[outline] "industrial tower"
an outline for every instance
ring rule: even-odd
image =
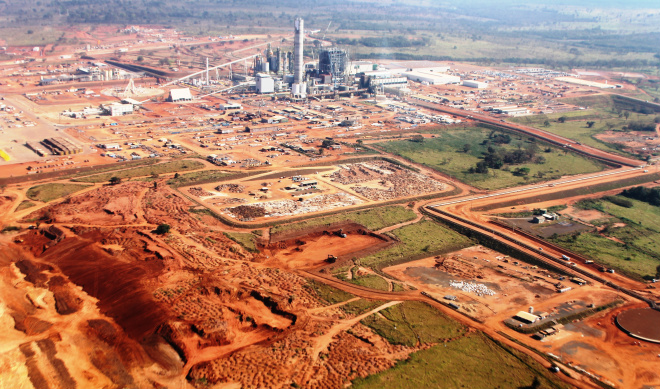
[[[296,18],[294,25],[294,64],[293,83],[291,91],[294,98],[306,98],[306,84],[304,83],[303,74],[304,67],[303,56],[304,34],[304,21],[300,18]]]

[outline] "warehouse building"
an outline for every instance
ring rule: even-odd
[[[190,101],[192,101],[192,96],[189,88],[183,88],[179,89],[171,89],[167,100],[171,102]]]
[[[516,319],[525,323],[531,324],[534,323],[540,319],[539,316],[538,316],[524,311],[520,311],[513,317]]]
[[[461,85],[472,88],[483,89],[488,87],[488,83],[474,80],[463,80]]]
[[[406,77],[408,80],[423,83],[430,85],[437,85],[458,84],[461,82],[460,77],[441,73],[428,73],[415,70],[402,73],[402,76]]]

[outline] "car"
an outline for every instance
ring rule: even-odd
[[[539,251],[543,251],[543,248],[541,247],[538,248]]]

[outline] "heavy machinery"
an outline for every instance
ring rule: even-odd
[[[328,254],[328,255],[325,261],[329,263],[335,263],[337,261],[337,257],[334,255]]]

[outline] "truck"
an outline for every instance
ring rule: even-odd
[[[570,257],[566,256],[567,255],[562,254],[561,260],[562,259],[566,261],[570,261]]]

